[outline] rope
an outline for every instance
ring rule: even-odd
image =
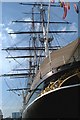
[[[6,84],[9,89],[11,89],[11,88],[7,82],[6,79],[4,79]],[[21,95],[19,94],[14,91],[12,91],[13,93],[18,95],[19,96]]]

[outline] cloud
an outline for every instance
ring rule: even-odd
[[[8,26],[12,25],[12,24],[11,20],[8,24]],[[15,24],[14,22],[13,24]]]
[[[58,30],[65,31],[77,31],[78,29],[77,24],[75,23],[73,23],[69,26],[60,27]],[[64,35],[64,34],[63,33],[63,35]]]
[[[3,31],[5,27],[5,25],[4,24],[0,24],[0,29],[1,27],[0,32],[0,44],[1,44],[3,39],[5,39],[5,36],[3,35]]]
[[[67,27],[63,27],[61,31],[66,31],[67,29]]]
[[[11,30],[8,26],[7,28],[4,29],[8,32],[6,33],[14,32],[12,28]],[[11,34],[12,39],[16,39],[17,35],[16,37],[16,34]]]
[[[2,46],[2,38],[1,40],[2,36],[2,33],[0,31],[0,50]]]
[[[25,26],[25,30],[30,30],[30,29],[32,25],[32,23],[27,23],[23,24],[27,26]],[[35,23],[35,30],[38,31],[40,26],[40,23]],[[28,18],[24,18],[23,21],[32,21],[32,20],[29,16]]]
[[[72,30],[78,30],[78,28],[76,24],[77,23],[72,23],[69,29]]]
[[[25,18],[22,19],[25,21],[31,21],[31,18],[29,17]]]
[[[0,42],[1,44],[2,40],[5,40],[6,39],[6,35],[1,32],[0,33]]]
[[[5,40],[6,40],[8,36],[7,37],[7,33],[12,32],[14,32],[13,29],[9,28],[10,27],[5,27],[5,24],[0,24],[0,29],[1,27],[0,32],[0,41]],[[16,39],[17,35],[16,37],[16,34],[11,34],[12,39]]]
[[[1,50],[1,49],[6,47],[7,46],[8,46],[14,42],[15,41],[11,41],[11,39],[9,35],[8,36],[8,32],[13,32],[13,30],[8,27],[5,26],[5,24],[0,24],[0,29],[1,27],[0,32],[0,73],[1,75],[2,71],[6,72],[8,68],[11,69],[9,67],[8,60],[5,60],[5,56],[7,56],[7,53]],[[15,39],[16,37],[16,35],[11,35],[12,39]],[[4,71],[5,65],[6,63],[6,68]],[[3,63],[3,61],[4,61],[4,62]]]
[[[6,26],[4,24],[0,24],[1,29],[2,28]]]
[[[25,23],[23,24],[25,28],[25,30],[30,30],[32,23]],[[23,18],[23,21],[31,21],[33,20],[29,17],[27,18]]]
[[[2,38],[2,33],[0,31],[0,38]]]
[[[35,25],[36,31],[38,31],[40,27],[40,23],[36,23]]]

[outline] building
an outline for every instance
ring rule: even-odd
[[[3,115],[1,109],[0,111],[0,120],[4,119],[3,118]]]
[[[21,118],[21,112],[13,112],[12,114],[12,118]]]

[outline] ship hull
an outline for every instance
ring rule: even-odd
[[[79,118],[80,116],[80,93],[79,95],[80,91],[80,84],[76,85],[78,84],[75,85],[63,87],[55,90],[50,91],[39,97],[28,106],[23,113],[23,118]]]

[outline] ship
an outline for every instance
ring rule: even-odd
[[[11,56],[7,57],[7,59],[28,58],[29,60],[29,66],[25,69],[29,72],[25,73],[3,74],[2,76],[6,77],[9,76],[15,76],[18,78],[23,77],[27,77],[28,79],[27,87],[22,89],[23,88],[17,89],[11,89],[8,91],[24,90],[26,94],[23,94],[23,102],[22,119],[39,118],[53,118],[57,119],[66,118],[80,118],[80,94],[79,96],[80,90],[80,37],[79,37],[75,40],[73,40],[66,45],[61,46],[58,44],[59,45],[52,44],[55,40],[55,34],[72,34],[79,31],[69,30],[62,30],[64,31],[58,30],[50,29],[51,25],[57,24],[60,25],[70,25],[72,24],[68,21],[62,20],[64,21],[52,21],[50,20],[50,16],[51,8],[55,7],[56,9],[60,8],[63,9],[63,6],[61,6],[61,2],[57,3],[53,2],[54,3],[48,2],[50,3],[42,2],[33,2],[31,3],[20,3],[21,5],[32,6],[32,12],[30,13],[23,13],[27,15],[31,13],[32,17],[31,20],[25,21],[27,20],[16,20],[11,22],[13,22],[22,24],[23,23],[28,23],[32,25],[31,30],[27,31],[21,31],[11,32],[8,34],[30,34],[31,39],[30,42],[29,46],[25,47],[11,47],[4,49],[3,47],[3,50],[10,51],[24,50],[28,51],[29,55],[24,56]],[[16,69],[16,71],[22,71],[26,70],[24,69],[18,68],[20,69]],[[46,19],[45,15],[47,12],[47,19]],[[37,20],[34,19],[37,18]],[[34,17],[37,16],[39,17]]]

